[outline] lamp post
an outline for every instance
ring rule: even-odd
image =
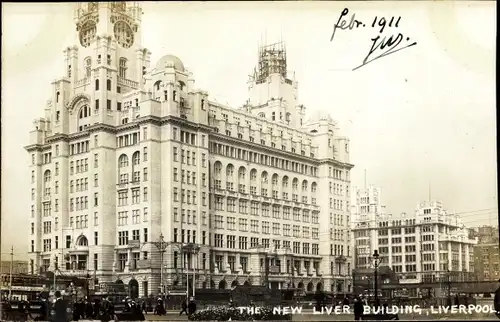
[[[448,297],[447,302],[448,307],[451,307],[452,302],[451,299],[451,273],[449,269],[447,271],[447,289]]]
[[[378,295],[378,268],[380,261],[379,254],[377,249],[375,249],[373,255],[372,254],[372,259],[374,266],[374,293],[375,305],[377,308],[379,304]]]
[[[164,253],[169,244],[164,241],[164,237],[162,233],[161,233],[159,237],[159,241],[155,242],[150,242],[154,245],[155,245],[160,252],[160,291],[161,297],[163,300],[164,296],[164,290],[163,275],[163,271]]]
[[[89,284],[90,278],[91,278],[89,273],[87,271],[86,278],[86,292],[87,300],[88,298],[90,301],[90,296],[89,292],[90,294],[89,288],[90,290]]]
[[[198,253],[201,247],[196,244],[192,243],[187,243],[189,244],[185,244],[182,248],[183,249],[183,253],[190,255],[188,256],[195,255],[196,259],[196,265],[194,261],[193,262],[193,279],[192,288],[193,286],[192,294],[193,298],[195,296],[196,280],[196,273]],[[186,296],[187,296],[186,300],[188,300],[189,296],[189,261],[187,266],[186,264]]]

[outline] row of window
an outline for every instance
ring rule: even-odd
[[[215,210],[231,212],[238,212],[242,214],[247,214],[249,213],[254,216],[270,217],[272,213],[272,217],[278,219],[282,218],[289,221],[292,217],[290,216],[292,207],[287,206],[262,204],[258,202],[239,199],[227,197],[224,203],[224,197],[219,196],[215,196]],[[319,223],[319,211],[311,211],[308,209],[302,209],[294,207],[293,210],[293,221],[302,221],[306,222]],[[238,200],[238,207],[235,205]]]
[[[131,239],[129,239],[129,231],[119,231],[118,234],[118,244],[119,246],[128,245],[130,241],[141,242],[140,229],[135,229],[131,231]],[[148,228],[143,228],[143,236],[142,241],[143,243],[147,243],[149,241]]]
[[[267,154],[249,151],[244,149],[234,147],[215,142],[210,145],[210,153],[216,154],[234,159],[238,159],[243,161],[257,163],[265,166],[274,167],[287,171],[291,171],[312,176],[318,176],[318,168],[312,166],[278,157],[270,156]]]
[[[129,190],[123,190],[118,192],[118,206],[127,206],[128,202]],[[141,201],[141,195],[140,188],[132,188],[131,191],[131,197],[132,204],[139,204]],[[142,202],[147,202],[148,200],[148,189],[147,187],[143,187],[142,200]]]
[[[212,227],[216,229],[238,230],[243,232],[247,232],[267,234],[271,234],[271,226],[272,228],[272,234],[277,235],[281,235],[281,223],[277,222],[271,222],[265,221],[259,222],[259,220],[249,220],[245,218],[238,218],[238,228],[237,225],[237,218],[233,217],[226,217],[227,221],[225,223],[223,215],[215,215],[213,221]],[[297,237],[319,239],[319,228],[314,227],[302,226],[297,225],[283,224],[283,236],[292,236],[292,230],[293,232],[293,237]],[[301,230],[303,234],[300,234]]]
[[[181,170],[181,183],[189,185],[197,185],[197,172],[193,171],[191,171]],[[175,182],[179,182],[179,172],[177,168],[173,168],[173,181]],[[202,173],[202,187],[206,187],[207,185],[207,177],[206,173]]]
[[[142,222],[148,222],[149,218],[148,217],[148,208],[144,206],[143,210],[142,215],[141,217],[141,210],[139,209],[135,209],[130,212],[131,216],[131,218],[130,216],[131,221],[129,221],[129,211],[122,211],[118,212],[118,226],[125,226],[131,223],[132,224],[138,224]]]
[[[179,161],[183,164],[195,166],[197,165],[197,157],[196,152],[185,149],[180,149],[181,154],[180,161],[179,158],[179,148],[174,146],[173,149],[173,161],[175,162],[179,162]],[[206,161],[207,161],[205,153],[201,153],[201,165],[204,169],[206,166]]]

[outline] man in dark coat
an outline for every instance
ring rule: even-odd
[[[355,320],[361,320],[364,310],[364,306],[362,301],[358,296],[356,299],[355,297],[354,308],[354,314]]]
[[[91,302],[87,299],[86,298],[85,309],[85,315],[86,319],[92,320],[94,317],[94,309]]]
[[[48,310],[48,306],[45,298],[41,298],[40,308],[39,310],[39,314],[37,318],[34,319],[37,321],[46,321],[48,320],[47,316]]]
[[[181,314],[186,313],[186,315],[188,315],[187,306],[186,300],[183,300],[182,304],[181,305],[181,310],[179,315],[183,315]]]
[[[110,302],[107,296],[105,296],[102,303],[100,307],[100,311],[99,320],[103,322],[108,322],[115,318],[114,308],[113,304]]]
[[[350,305],[348,297],[346,296],[343,301],[342,305],[344,306],[348,306]]]
[[[55,295],[55,298],[53,306],[53,322],[65,322],[69,321],[68,315],[67,312],[67,306],[64,300],[62,299],[60,291],[56,291],[54,295]]]
[[[196,311],[196,304],[193,297],[191,297],[189,301],[188,307],[188,311],[189,315],[194,314]]]
[[[494,299],[494,308],[496,312],[496,315],[499,319],[500,317],[500,287],[498,287],[495,292]],[[500,279],[497,281],[500,282]]]

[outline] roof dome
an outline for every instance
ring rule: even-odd
[[[333,120],[327,111],[322,110],[318,110],[312,115],[311,116],[308,120],[309,123],[316,123],[320,121],[323,121],[334,122]]]
[[[162,57],[161,57],[156,64],[156,71],[164,70],[167,64],[171,65],[173,66],[175,70],[182,72],[186,71],[185,70],[184,64],[182,62],[179,58],[173,55],[166,55]]]

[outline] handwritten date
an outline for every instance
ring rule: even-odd
[[[411,42],[409,37],[405,37],[400,31],[397,35],[385,36],[379,35],[371,39],[372,45],[362,64],[352,70],[355,70],[379,58],[381,58],[417,44],[416,42]],[[355,13],[347,17],[349,14],[349,8],[344,8],[339,17],[337,22],[334,26],[330,41],[333,41],[337,29],[344,30],[349,30],[367,27],[365,23],[355,18]],[[401,20],[401,16],[388,18],[375,16],[370,26],[368,27],[377,28],[380,35],[388,28],[398,28]]]

